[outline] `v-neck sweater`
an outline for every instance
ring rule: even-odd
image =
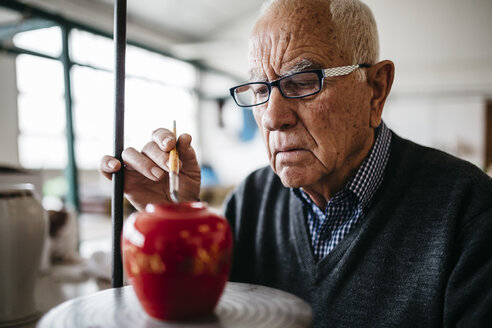
[[[434,149],[424,147],[403,139],[393,133],[390,154],[384,178],[367,212],[358,225],[321,261],[315,261],[311,247],[307,224],[301,201],[294,195],[292,190],[283,186],[280,180],[269,167],[254,172],[231,194],[225,206],[225,215],[231,225],[235,242],[232,268],[230,280],[265,285],[290,292],[306,300],[313,307],[313,327],[430,327],[481,326],[492,322],[492,179],[479,169],[471,164]]]

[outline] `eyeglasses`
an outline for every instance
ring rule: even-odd
[[[230,88],[230,93],[238,106],[243,107],[248,107],[257,106],[268,102],[271,94],[271,90],[274,86],[278,88],[283,97],[288,98],[301,98],[313,95],[318,93],[322,90],[324,77],[335,77],[347,75],[359,68],[371,66],[368,64],[359,64],[357,65],[344,66],[325,69],[311,70],[292,74],[281,78],[272,82],[253,82],[244,84]]]

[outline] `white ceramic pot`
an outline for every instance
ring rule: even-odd
[[[48,221],[47,215],[40,203],[34,196],[33,186],[29,184],[20,184],[18,185],[0,185],[0,325],[21,321],[36,314],[36,310],[34,302],[34,291],[44,243]]]

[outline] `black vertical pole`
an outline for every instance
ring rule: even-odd
[[[125,87],[125,64],[126,42],[126,0],[115,0],[114,17],[114,34],[115,56],[115,66],[114,73],[115,78],[114,127],[114,156],[122,162],[121,156],[124,145],[124,109]],[[113,254],[112,263],[112,288],[123,287],[123,270],[120,243],[123,223],[123,204],[124,172],[123,167],[113,175],[112,220],[112,250]]]

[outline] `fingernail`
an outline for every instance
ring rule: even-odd
[[[162,176],[163,172],[162,170],[156,167],[152,167],[154,168],[151,168],[151,173],[158,179]]]
[[[118,161],[113,159],[111,160],[109,160],[107,164],[111,169],[114,169],[118,163]]]
[[[167,146],[167,143],[171,141],[173,139],[169,137],[166,137],[162,142],[163,146]]]

